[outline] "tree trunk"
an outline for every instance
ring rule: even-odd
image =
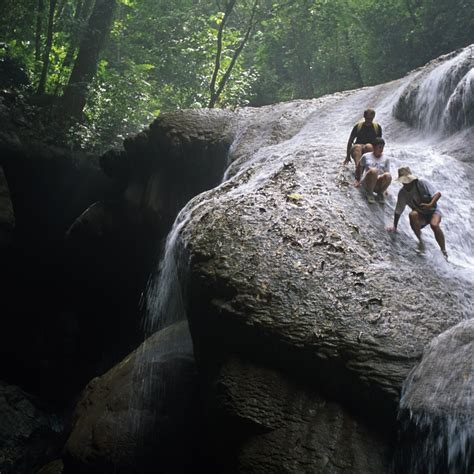
[[[47,35],[44,53],[43,58],[43,62],[40,80],[38,85],[37,94],[40,95],[44,94],[45,90],[47,77],[49,66],[50,58],[49,58],[52,46],[53,37],[54,21],[54,17],[57,1],[58,0],[50,0],[50,3],[48,19],[48,26]]]
[[[78,0],[74,17],[75,28],[70,35],[70,42],[69,47],[63,62],[63,68],[68,68],[72,64],[75,53],[80,42],[82,38],[81,32],[84,30],[84,26],[91,8],[92,6],[93,0]]]
[[[364,81],[361,72],[360,66],[354,54],[352,43],[350,40],[347,30],[343,31],[344,44],[345,48],[347,51],[348,59],[352,72],[352,76],[355,82],[355,87],[359,88],[364,86]]]
[[[67,3],[66,0],[60,0],[60,3],[58,4],[57,19],[59,20],[61,17],[63,13],[66,3]]]
[[[40,72],[41,50],[41,38],[43,26],[44,2],[44,0],[38,0],[37,7],[36,27],[35,38],[35,76],[38,76]]]
[[[111,28],[114,12],[117,4],[116,0],[96,0],[93,10],[89,19],[88,25],[81,42],[76,60],[67,86],[64,93],[63,100],[63,106],[64,110],[67,114],[79,119],[81,116],[86,103],[88,89],[96,73],[100,53]]]
[[[87,21],[94,2],[94,0],[77,0],[74,16],[74,26],[69,35],[69,44],[66,55],[63,61],[62,65],[55,88],[55,95],[58,95],[63,82],[64,77],[73,62],[77,49],[83,36],[84,27]]]
[[[215,88],[215,83],[220,66],[220,59],[222,48],[222,38],[221,27],[218,33],[221,33],[220,38],[218,35],[218,48],[216,56],[216,64],[210,88],[211,95],[208,107],[213,108],[217,102],[222,92],[230,77],[233,68],[235,64],[250,36],[251,31],[255,25],[254,20],[258,4],[258,0],[255,0],[252,11],[247,30],[241,42],[234,52],[230,63],[227,69],[224,73],[218,85],[217,90]],[[227,6],[231,8],[226,9],[226,13],[221,24],[223,30],[224,19],[230,14],[235,4],[235,1],[231,1]]]
[[[218,74],[220,69],[220,65],[222,50],[223,32],[229,16],[231,14],[235,4],[237,0],[230,0],[226,5],[224,15],[221,22],[219,26],[217,38],[217,46],[215,62],[213,74],[210,83],[209,87],[210,93],[210,97],[209,108],[211,108],[215,105],[216,99],[216,85]]]

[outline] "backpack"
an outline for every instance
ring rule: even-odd
[[[417,191],[421,198],[421,203],[427,203],[431,202],[432,196],[423,191],[420,187],[419,179],[417,179],[415,183],[415,186]],[[432,212],[437,209],[437,203],[435,203],[432,209],[420,210],[422,209],[418,208],[419,211],[423,213],[428,213]]]
[[[380,128],[380,126],[374,120],[372,123],[372,126],[376,135],[378,136]],[[361,132],[360,131],[365,122],[365,120],[362,120],[357,123],[357,132]]]

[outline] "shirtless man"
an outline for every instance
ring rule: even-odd
[[[373,144],[376,137],[382,137],[382,128],[378,123],[374,122],[375,110],[369,108],[364,111],[364,119],[355,124],[351,132],[347,145],[346,159],[345,159],[344,164],[348,164],[350,161],[351,155],[354,160],[356,168],[357,168],[362,155],[373,151]]]
[[[441,196],[440,192],[434,190],[430,183],[413,175],[409,167],[405,166],[398,169],[398,177],[395,181],[400,182],[403,186],[399,192],[396,206],[394,216],[393,226],[388,228],[387,231],[396,232],[398,223],[401,215],[407,205],[412,209],[409,215],[410,225],[419,242],[418,247],[419,251],[424,251],[424,244],[421,235],[421,229],[426,226],[430,225],[436,240],[444,256],[448,257],[445,246],[445,239],[444,234],[440,226],[441,218],[441,213],[437,206],[437,202]]]

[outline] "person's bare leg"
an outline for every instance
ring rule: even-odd
[[[374,190],[379,196],[383,196],[384,193],[391,183],[392,179],[390,173],[384,173],[383,175],[379,176],[375,185]]]
[[[417,238],[419,242],[418,248],[421,252],[424,248],[424,244],[423,241],[421,237],[421,226],[419,213],[417,211],[413,211],[409,213],[410,225]]]
[[[377,171],[374,169],[370,169],[367,173],[364,178],[364,185],[365,189],[369,194],[373,194],[375,186],[376,186],[377,182]]]
[[[445,239],[444,234],[440,226],[441,216],[438,214],[433,214],[433,215],[430,222],[431,229],[432,229],[436,240],[442,252],[446,257],[447,255],[445,247]]]
[[[362,154],[363,154],[375,151],[374,150],[373,145],[369,143],[370,144],[367,144],[363,145],[362,150]]]
[[[355,167],[356,169],[361,159],[361,157],[363,153],[363,145],[359,145],[361,144],[357,145],[353,145],[352,149],[351,150],[351,157],[353,158],[355,165]]]

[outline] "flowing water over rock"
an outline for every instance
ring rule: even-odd
[[[474,47],[470,46],[459,52],[450,54],[444,57],[433,61],[426,67],[422,69],[417,80],[411,82],[404,91],[396,111],[397,116],[428,134],[432,134],[438,132],[442,134],[452,133],[460,129],[474,125],[473,99],[474,79],[473,71],[474,57]]]
[[[411,372],[404,385],[400,406],[400,420],[403,431],[399,453],[398,465],[401,472],[417,474],[421,473],[434,474],[448,473],[453,474],[470,474],[474,468],[474,440],[473,431],[474,395],[473,385],[474,359],[474,318],[461,323],[434,339],[427,349],[420,364]]]
[[[173,306],[188,309],[197,356],[206,363],[228,350],[250,359],[264,346],[263,360],[291,373],[304,367],[324,388],[325,396],[333,396],[353,410],[355,405],[367,417],[389,412],[403,381],[431,339],[452,326],[473,316],[474,262],[472,231],[474,193],[473,189],[472,64],[469,47],[458,54],[391,83],[311,100],[236,111],[238,125],[231,151],[231,162],[222,185],[193,199],[182,212],[170,237],[159,283],[149,295],[149,311],[163,322],[151,322],[152,327],[162,326],[173,320]],[[396,235],[389,235],[384,228],[391,224],[399,185],[392,183],[386,204],[369,206],[358,191],[352,187],[352,167],[342,168],[348,132],[368,106],[375,108],[387,142],[385,154],[390,156],[393,176],[400,165],[409,165],[415,175],[426,179],[443,194],[440,202],[450,261],[445,261],[428,227],[423,233],[428,248],[423,256],[416,253],[416,241],[404,212]],[[393,117],[394,108],[400,118],[408,106],[421,118],[405,113],[407,120],[422,127],[422,134]],[[461,435],[472,441],[472,412],[464,430]],[[443,449],[459,452],[456,440],[443,441]],[[453,133],[447,124],[455,114],[460,129]],[[185,286],[186,299],[179,301],[180,285]]]

